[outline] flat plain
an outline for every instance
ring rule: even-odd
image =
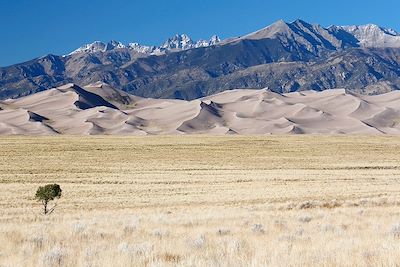
[[[141,137],[107,136],[1,137],[0,142],[0,266],[275,266],[400,266],[400,137],[384,136],[336,136],[314,135],[278,136],[233,136],[153,136]],[[59,183],[64,192],[52,215],[41,215],[41,205],[34,198],[37,187],[49,183]]]

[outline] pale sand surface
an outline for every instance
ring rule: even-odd
[[[117,135],[178,134],[242,134],[246,135],[269,134],[383,134],[396,135],[400,133],[400,92],[396,91],[376,96],[360,96],[346,93],[344,89],[325,90],[321,92],[309,91],[279,94],[264,90],[233,90],[191,101],[164,99],[148,99],[134,96],[112,88],[105,84],[97,83],[83,88],[70,84],[18,99],[0,102],[0,134],[7,135],[19,134],[26,135],[44,135],[61,134],[84,135],[113,134]]]

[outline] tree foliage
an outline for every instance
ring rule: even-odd
[[[49,201],[52,201],[57,198],[60,198],[62,192],[61,187],[57,184],[49,184],[44,186],[40,186],[37,191],[35,197],[37,200],[42,202],[44,209],[44,214],[46,214],[50,213],[54,210],[55,206],[51,209],[50,210],[47,208]]]

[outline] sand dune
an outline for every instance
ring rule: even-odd
[[[347,93],[342,89],[328,90],[321,92],[307,91],[284,94],[279,94],[264,90],[233,90],[191,101],[164,99],[147,99],[127,94],[102,83],[97,83],[82,87],[70,84],[18,99],[10,99],[0,103],[0,135],[42,135],[61,134],[84,135],[110,134],[125,135],[168,134],[366,134],[400,134],[400,92],[397,91],[375,96],[361,96]]]

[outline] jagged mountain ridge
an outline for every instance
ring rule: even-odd
[[[148,55],[160,55],[169,52],[173,52],[214,45],[221,41],[217,35],[213,35],[209,40],[203,40],[193,41],[188,35],[184,34],[177,34],[171,38],[167,39],[161,46],[152,46],[142,45],[138,43],[130,43],[127,45],[125,45],[120,42],[113,40],[107,43],[104,43],[100,41],[96,41],[90,44],[86,44],[68,54],[69,55],[79,54],[84,53],[91,53],[111,51],[111,50],[127,48],[136,52]]]
[[[117,42],[106,44],[96,44],[101,51],[90,49],[86,52],[62,56],[49,55],[23,63],[0,69],[0,98],[19,97],[71,82],[81,85],[90,84],[100,80],[126,92],[145,97],[193,99],[236,88],[268,88],[272,91],[280,93],[307,90],[322,90],[336,88],[344,88],[350,91],[365,94],[377,94],[400,89],[400,36],[396,31],[372,25],[358,26],[333,26],[326,28],[319,25],[297,20],[291,23],[279,21],[265,28],[245,36],[223,40],[217,43],[210,42],[207,46],[188,48],[189,40],[184,36],[172,38],[162,46],[170,48],[168,53],[154,53],[153,48],[145,47],[138,44],[127,46]]]
[[[385,47],[389,48],[391,47],[396,48],[400,48],[400,34],[396,31],[392,29],[386,29],[373,24],[366,24],[368,25],[354,26],[332,26],[328,28],[329,31],[334,32],[340,31],[344,31],[351,35],[355,37],[359,45],[363,47]]]

